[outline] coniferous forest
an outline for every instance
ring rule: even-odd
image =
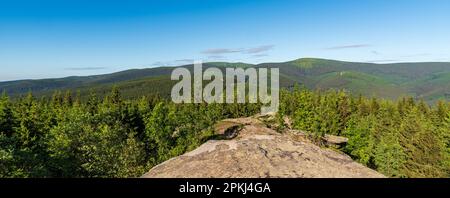
[[[221,119],[251,116],[260,112],[260,104],[175,104],[165,98],[156,95],[133,99],[124,99],[117,88],[113,88],[106,97],[97,97],[93,91],[86,100],[70,92],[55,92],[51,98],[36,98],[31,94],[18,98],[10,98],[4,93],[0,99],[0,177],[138,177],[157,164],[191,150],[214,137],[212,125]],[[296,87],[290,90],[282,90],[280,94],[281,100],[280,109],[277,117],[289,116],[293,121],[294,128],[308,133],[315,137],[321,137],[327,134],[343,136],[349,138],[347,145],[339,150],[351,156],[355,160],[390,177],[450,177],[450,103],[446,101],[439,101],[432,105],[409,98],[401,98],[395,101],[352,95],[344,91],[312,91]]]

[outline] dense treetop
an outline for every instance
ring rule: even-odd
[[[55,92],[51,98],[36,98],[31,94],[11,101],[5,93],[0,98],[0,177],[138,177],[155,165],[191,150],[208,140],[214,138],[212,127],[214,123],[222,119],[255,115],[260,109],[260,104],[175,104],[156,95],[134,99],[123,99],[120,91],[115,88],[103,97],[99,97],[93,92],[84,100],[70,92]],[[341,135],[349,138],[349,142],[341,151],[350,155],[353,159],[390,177],[450,177],[450,106],[448,102],[440,101],[431,106],[422,101],[417,101],[411,98],[403,98],[397,101],[353,96],[343,91],[312,91],[296,88],[290,91],[284,89],[281,93],[281,103],[278,117],[290,116],[294,122],[294,128],[307,132],[317,139],[325,134]]]

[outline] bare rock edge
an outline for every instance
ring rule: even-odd
[[[224,140],[211,140],[192,151],[166,161],[154,167],[148,172],[141,178],[381,178],[385,176],[352,160],[349,156],[330,149],[320,147],[308,141],[299,131],[287,130],[283,133],[279,133],[269,127],[257,117],[228,119],[216,124],[216,133],[223,134],[225,138],[233,138]],[[234,131],[227,131],[231,127]]]

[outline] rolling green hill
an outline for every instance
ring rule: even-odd
[[[362,94],[368,96],[374,96],[393,99],[406,95],[432,102],[439,99],[450,100],[450,63],[435,63],[431,62],[417,63],[376,64],[338,61],[321,59],[306,58],[282,63],[274,63],[257,65],[257,67],[279,67],[282,76],[302,84],[311,89],[326,89],[330,88],[345,89],[355,94]]]
[[[398,97],[407,95],[430,102],[440,99],[450,100],[450,63],[441,63],[435,62],[383,64],[360,63],[310,58],[305,58],[281,63],[264,63],[256,65],[241,63],[213,62],[204,64],[204,68],[213,67],[223,68],[228,67],[235,67],[246,68],[250,67],[261,68],[266,68],[276,67],[280,68],[280,86],[289,87],[296,83],[311,89],[345,89],[355,94],[359,94],[394,99]],[[56,90],[78,90],[82,95],[86,95],[91,90],[100,95],[107,92],[114,84],[122,90],[124,97],[135,97],[157,93],[163,96],[169,96],[171,87],[175,82],[170,80],[170,74],[174,67],[157,67],[159,68],[135,69],[110,74],[78,77],[70,77],[54,79],[9,81],[10,82],[0,82],[0,89],[14,97],[24,94],[30,91],[39,96],[49,96]],[[192,70],[192,65],[186,65],[185,67]]]

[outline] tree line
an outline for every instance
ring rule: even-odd
[[[175,104],[168,100],[157,95],[131,99],[124,99],[117,88],[113,88],[106,97],[98,97],[93,91],[86,100],[67,92],[56,91],[51,98],[35,98],[32,94],[16,99],[11,99],[4,93],[0,98],[0,177],[138,177],[154,166],[168,159],[194,149],[214,136],[212,127],[217,121],[227,118],[247,117],[256,114],[260,111],[260,104]],[[280,94],[281,102],[278,117],[290,116],[296,129],[306,131],[316,137],[321,137],[326,134],[339,135],[349,138],[348,144],[340,150],[359,162],[390,177],[450,177],[450,106],[448,102],[441,101],[431,106],[422,101],[416,101],[412,98],[403,98],[395,101],[358,96],[354,96],[344,91],[312,91],[296,87],[292,90],[282,90]]]
[[[73,97],[70,92],[65,93],[57,92],[50,98],[36,99],[31,93],[26,96],[16,100],[11,100],[4,94],[0,99],[0,177],[138,177],[154,166],[168,159],[182,154],[195,148],[214,136],[212,126],[216,121],[226,118],[248,116],[255,114],[259,109],[259,105],[229,104],[175,104],[158,96],[129,100],[122,99],[119,90],[115,88],[105,98],[99,98],[93,92],[87,101],[81,101],[77,96]]]
[[[297,87],[291,93],[285,90],[281,92],[281,103],[280,114],[292,116],[293,126],[297,129],[308,132],[315,137],[321,137],[327,134],[342,136],[349,138],[348,143],[341,150],[357,161],[390,177],[450,177],[450,103],[441,100],[431,106],[423,101],[417,101],[410,97],[405,97],[396,101],[372,98],[368,98],[361,96],[353,97],[344,91],[311,91]]]

